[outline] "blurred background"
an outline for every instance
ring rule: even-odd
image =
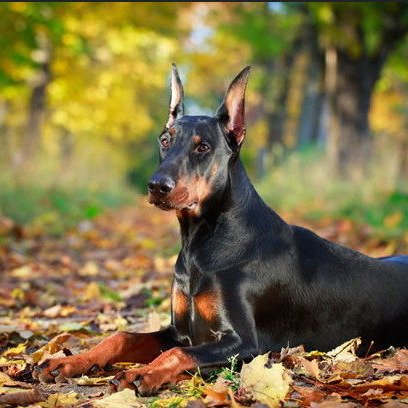
[[[0,231],[24,225],[58,235],[84,220],[94,218],[108,208],[143,203],[147,179],[157,165],[157,138],[168,117],[170,65],[174,61],[179,66],[185,90],[187,114],[212,114],[220,102],[228,84],[243,67],[249,64],[253,67],[247,93],[247,139],[241,155],[254,183],[266,201],[289,218],[322,223],[340,219],[339,229],[358,223],[367,227],[367,232],[385,240],[408,243],[408,2],[352,3],[249,3],[180,3],[0,2],[0,220]]]

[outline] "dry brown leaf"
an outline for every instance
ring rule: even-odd
[[[314,359],[310,361],[302,357],[299,357],[299,364],[309,376],[318,379],[320,379],[320,370],[318,364],[318,360]]]
[[[313,386],[311,387],[293,385],[292,387],[294,391],[300,395],[301,399],[300,405],[305,406],[309,406],[313,402],[319,402],[324,398],[325,394],[325,393],[318,388]]]
[[[377,370],[383,372],[388,372],[390,373],[408,371],[408,349],[399,349],[393,357],[385,359],[378,359],[370,361],[372,367]]]
[[[310,406],[312,408],[357,408],[359,404],[352,402],[348,402],[328,401],[322,401],[324,402],[316,403],[312,402]]]
[[[408,403],[407,402],[403,402],[395,400],[391,401],[389,401],[383,404],[382,405],[383,408],[406,408],[408,407]]]
[[[225,380],[220,376],[215,383],[204,388],[203,393],[207,396],[203,399],[205,404],[213,406],[229,404],[231,402],[228,398],[229,392],[228,386],[226,385]]]
[[[357,359],[357,360],[349,362],[341,361],[336,363],[331,367],[331,371],[335,376],[338,375],[342,378],[346,379],[359,377],[368,375],[373,372],[372,367],[368,363],[361,359]]]
[[[31,390],[15,392],[0,395],[0,404],[13,405],[21,405],[34,404],[45,400],[45,396],[37,389],[31,389]]]
[[[353,386],[353,390],[364,392],[370,389],[375,389],[380,388],[384,390],[391,391],[408,391],[408,376],[395,375],[391,376],[387,376],[380,379],[359,384]]]

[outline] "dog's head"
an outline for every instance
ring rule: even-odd
[[[250,68],[244,68],[231,83],[220,106],[213,117],[205,116],[190,116],[184,115],[183,101],[183,87],[176,67],[173,63],[171,79],[171,96],[169,117],[164,130],[159,137],[160,159],[160,166],[151,178],[148,184],[149,202],[164,210],[173,210],[183,211],[189,214],[198,215],[204,201],[209,198],[215,191],[225,188],[228,178],[228,165],[238,157],[239,151],[245,136],[245,91]]]

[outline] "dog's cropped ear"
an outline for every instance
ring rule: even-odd
[[[166,128],[169,129],[178,118],[182,117],[184,112],[183,101],[183,88],[177,68],[173,62],[172,66],[171,81],[171,96],[169,112],[169,116],[168,120],[166,124]]]
[[[246,130],[245,127],[245,94],[246,86],[250,70],[249,66],[245,67],[231,83],[226,93],[223,101],[216,112],[216,116],[225,128],[225,130],[230,136],[234,138],[239,147],[244,139]]]

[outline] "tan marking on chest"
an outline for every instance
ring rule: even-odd
[[[217,318],[218,314],[219,302],[219,293],[216,291],[206,291],[194,297],[194,307],[203,318],[208,321],[213,321]]]
[[[188,309],[188,300],[186,295],[181,291],[177,289],[173,291],[172,302],[172,308],[176,317],[180,318],[187,313]]]

